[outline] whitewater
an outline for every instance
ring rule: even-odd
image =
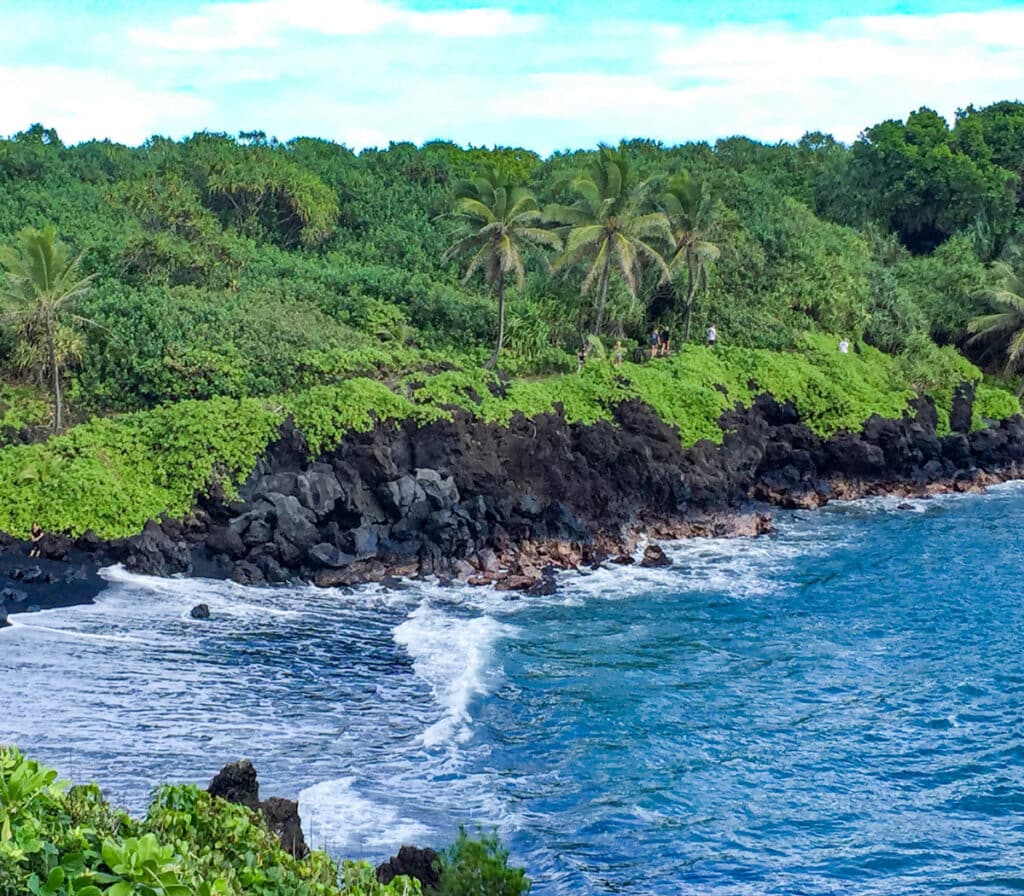
[[[338,856],[384,860],[403,843],[439,846],[453,839],[458,823],[496,829],[534,880],[534,894],[1013,892],[1024,888],[1024,635],[1024,486],[1010,483],[982,496],[947,496],[909,502],[875,499],[777,516],[778,534],[754,540],[696,540],[666,545],[672,568],[618,567],[561,575],[556,596],[527,599],[486,589],[415,582],[342,591],[300,587],[252,589],[221,581],[147,578],[108,568],[108,587],[93,605],[15,616],[0,636],[0,671],[6,684],[0,736],[78,781],[96,780],[113,801],[141,814],[155,785],[171,780],[206,784],[224,763],[247,756],[258,768],[262,794],[298,797],[308,840]],[[210,606],[211,620],[193,620],[188,611],[200,601]]]

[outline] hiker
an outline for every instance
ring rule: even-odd
[[[45,533],[41,526],[37,522],[33,522],[30,531],[32,546],[28,554],[29,558],[37,558],[41,556],[39,544]]]
[[[613,363],[615,367],[620,367],[623,360],[624,351],[621,340],[617,340],[614,346],[613,353]]]
[[[581,347],[577,353],[577,365],[578,363],[577,372],[582,371],[586,360],[586,347]]]
[[[667,357],[670,351],[670,331],[666,328],[662,328],[660,332],[661,348],[661,355]]]
[[[718,336],[716,324],[712,324],[707,328],[706,335],[707,346],[712,348],[716,345]]]
[[[650,334],[650,355],[651,359],[657,357],[661,342],[658,330],[655,327]]]
[[[844,337],[840,340],[838,348],[840,354],[849,354],[849,341]]]

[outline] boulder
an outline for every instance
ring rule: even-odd
[[[267,496],[274,509],[275,519],[275,544],[281,537],[299,549],[307,549],[321,541],[312,511],[304,508],[295,496],[274,493]]]
[[[210,618],[210,610],[208,605],[204,603],[200,603],[193,607],[190,612],[191,619],[204,620]]]
[[[329,467],[312,469],[298,475],[296,481],[296,493],[301,505],[311,511],[317,519],[322,519],[332,512],[337,502],[344,494],[334,470]]]
[[[269,831],[278,838],[284,850],[297,859],[303,859],[309,852],[303,834],[297,801],[276,797],[271,797],[260,804]]]
[[[323,567],[338,569],[344,568],[352,564],[356,558],[352,555],[344,552],[333,545],[325,543],[321,543],[310,548],[308,555],[311,561]]]
[[[655,567],[667,567],[671,566],[671,561],[660,546],[656,544],[646,546],[640,565],[649,568]]]
[[[211,796],[218,797],[232,803],[240,804],[255,810],[259,805],[259,787],[255,768],[248,758],[226,765],[215,775],[207,789]]]
[[[421,884],[424,891],[436,890],[441,882],[442,868],[439,855],[435,850],[428,848],[420,848],[403,844],[397,855],[377,867],[375,874],[379,883],[386,885],[396,877],[402,875],[417,879]]]
[[[190,551],[185,543],[172,540],[156,521],[150,520],[146,524],[142,533],[127,540],[127,550],[124,562],[125,567],[134,573],[167,577],[175,574],[188,572],[191,567]]]
[[[232,559],[238,559],[245,555],[246,547],[239,532],[230,526],[222,526],[211,529],[205,540],[206,545],[209,551],[214,554],[223,554]]]
[[[233,566],[230,576],[231,580],[239,584],[247,586],[260,586],[266,584],[266,579],[261,569],[253,563],[248,561],[240,561]]]

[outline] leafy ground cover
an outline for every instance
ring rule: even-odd
[[[339,866],[324,852],[314,851],[304,859],[296,859],[283,850],[255,811],[221,800],[189,784],[157,788],[146,816],[138,820],[109,805],[96,785],[74,786],[58,779],[56,773],[10,747],[0,747],[0,896],[292,896],[421,896],[420,881],[398,876],[387,885],[379,884],[369,863],[345,861]],[[530,889],[523,869],[507,867],[508,854],[491,834],[474,839],[464,832],[442,856],[442,894],[453,896],[493,893],[497,896],[520,896]]]
[[[832,337],[808,334],[796,350],[784,353],[755,348],[686,346],[671,357],[617,367],[604,360],[588,361],[580,372],[507,381],[475,366],[392,377],[391,384],[362,376],[266,398],[190,400],[114,417],[96,418],[46,442],[0,448],[0,530],[24,537],[35,520],[47,530],[77,535],[89,529],[106,538],[136,534],[150,517],[186,515],[198,495],[216,487],[229,494],[246,477],[285,419],[291,415],[315,455],[335,447],[347,433],[409,419],[421,424],[448,417],[458,408],[495,425],[506,425],[515,414],[561,413],[570,424],[611,420],[616,405],[631,398],[646,402],[691,445],[701,438],[722,441],[721,413],[748,404],[759,391],[793,402],[810,429],[826,436],[841,430],[857,431],[872,414],[899,418],[915,393],[933,395],[939,411],[940,431],[947,427],[953,391],[964,380],[979,384],[975,425],[1019,412],[1019,403],[1010,393],[981,381],[981,373],[952,349],[935,349],[912,364],[862,344],[849,354],[840,354]]]

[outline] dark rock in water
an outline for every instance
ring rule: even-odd
[[[376,876],[380,883],[386,885],[396,877],[404,875],[419,880],[424,890],[435,889],[440,885],[442,870],[439,854],[434,850],[429,848],[423,849],[403,844],[397,855],[377,867]]]
[[[255,810],[259,805],[259,788],[256,770],[248,758],[226,765],[215,775],[207,789],[211,796],[218,797],[230,802],[243,805]]]
[[[544,576],[534,581],[534,583],[525,589],[525,593],[530,597],[547,596],[557,593],[557,582],[554,576]]]
[[[656,544],[646,546],[640,566],[645,567],[667,567],[671,566],[671,562],[661,547]]]
[[[901,510],[914,510],[914,505],[907,502],[902,502],[896,505],[896,509]]]
[[[191,556],[187,545],[170,538],[156,521],[151,520],[146,524],[142,533],[129,539],[126,544],[127,549],[124,564],[130,571],[144,575],[166,576],[188,572],[191,566]]]
[[[200,603],[192,608],[190,612],[191,618],[201,620],[209,619],[211,614],[208,605],[204,603]]]
[[[324,567],[336,569],[344,568],[352,564],[356,559],[353,555],[345,553],[331,544],[322,543],[314,546],[308,551],[310,560]]]
[[[278,837],[283,849],[297,859],[304,858],[309,852],[302,829],[297,802],[279,797],[271,797],[260,804],[269,830]]]
[[[242,561],[235,564],[230,575],[231,580],[239,584],[249,586],[258,586],[266,584],[266,579],[261,569],[253,563],[246,561]]]
[[[0,600],[0,628],[4,627],[8,625],[8,611],[5,603]]]

